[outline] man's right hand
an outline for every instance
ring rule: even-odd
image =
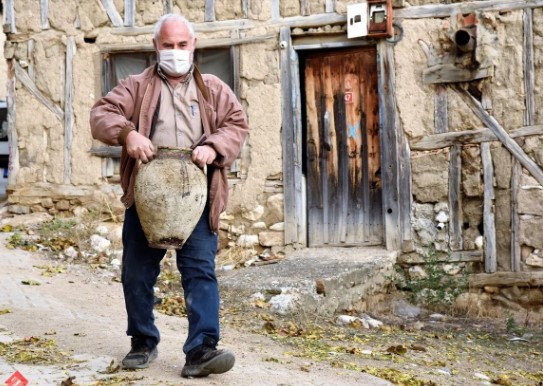
[[[137,160],[141,160],[144,164],[150,161],[154,158],[155,152],[155,148],[150,139],[133,130],[127,136],[125,142],[126,149],[129,156]]]

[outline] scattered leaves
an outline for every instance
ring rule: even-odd
[[[33,286],[37,286],[41,285],[40,281],[32,280],[28,279],[30,280],[22,280],[21,283],[25,285]]]
[[[38,364],[54,364],[65,363],[68,359],[67,354],[58,350],[54,341],[33,336],[23,338],[9,343],[0,343],[0,356],[4,357],[8,362],[15,363]]]

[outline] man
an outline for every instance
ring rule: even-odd
[[[162,17],[156,24],[153,44],[157,53],[157,64],[148,68],[141,74],[128,77],[94,105],[91,111],[90,122],[93,137],[109,145],[122,145],[121,168],[122,201],[126,207],[123,235],[123,247],[122,282],[128,319],[127,335],[131,336],[131,349],[122,362],[124,369],[148,368],[150,362],[157,357],[157,346],[160,339],[153,315],[154,294],[153,289],[160,271],[160,262],[167,251],[148,247],[134,204],[134,182],[138,161],[145,163],[152,160],[157,146],[193,147],[192,160],[200,167],[207,165],[208,181],[208,201],[203,214],[191,235],[181,249],[177,250],[177,265],[180,270],[188,314],[189,330],[183,349],[186,355],[186,362],[181,374],[184,377],[204,377],[210,374],[224,373],[233,367],[236,358],[230,351],[216,349],[219,338],[219,296],[214,262],[217,249],[217,235],[220,213],[227,207],[228,183],[225,168],[233,162],[239,153],[248,131],[247,120],[240,104],[229,87],[215,76],[207,74],[201,75],[192,62],[197,40],[191,25],[182,15],[169,14]]]

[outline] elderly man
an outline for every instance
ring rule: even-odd
[[[157,357],[157,348],[160,338],[153,316],[154,297],[153,289],[160,271],[160,263],[167,250],[150,248],[142,230],[134,202],[134,176],[139,161],[146,163],[153,159],[157,146],[172,146],[192,148],[192,161],[201,167],[207,165],[208,181],[208,201],[203,214],[191,235],[181,249],[176,250],[177,264],[182,276],[182,283],[188,314],[189,330],[183,349],[186,355],[186,362],[181,373],[182,377],[203,377],[226,372],[233,367],[236,358],[229,350],[217,350],[219,339],[219,294],[214,262],[217,250],[217,234],[220,213],[226,208],[228,185],[225,168],[231,164],[238,155],[248,132],[247,120],[239,102],[228,86],[215,76],[200,73],[192,62],[197,40],[191,25],[183,16],[168,13],[157,22],[153,42],[157,55],[157,64],[146,69],[141,74],[128,77],[94,105],[91,111],[90,122],[93,137],[109,145],[122,145],[121,168],[122,201],[126,207],[123,235],[122,283],[128,320],[127,335],[131,336],[131,349],[122,362],[125,369],[147,368],[150,362]]]

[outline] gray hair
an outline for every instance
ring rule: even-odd
[[[190,22],[183,16],[178,14],[173,13],[169,13],[162,16],[157,22],[155,26],[154,33],[154,39],[158,42],[161,29],[164,23],[168,21],[177,21],[185,24],[187,27],[192,37],[195,38],[195,33],[194,28]]]

